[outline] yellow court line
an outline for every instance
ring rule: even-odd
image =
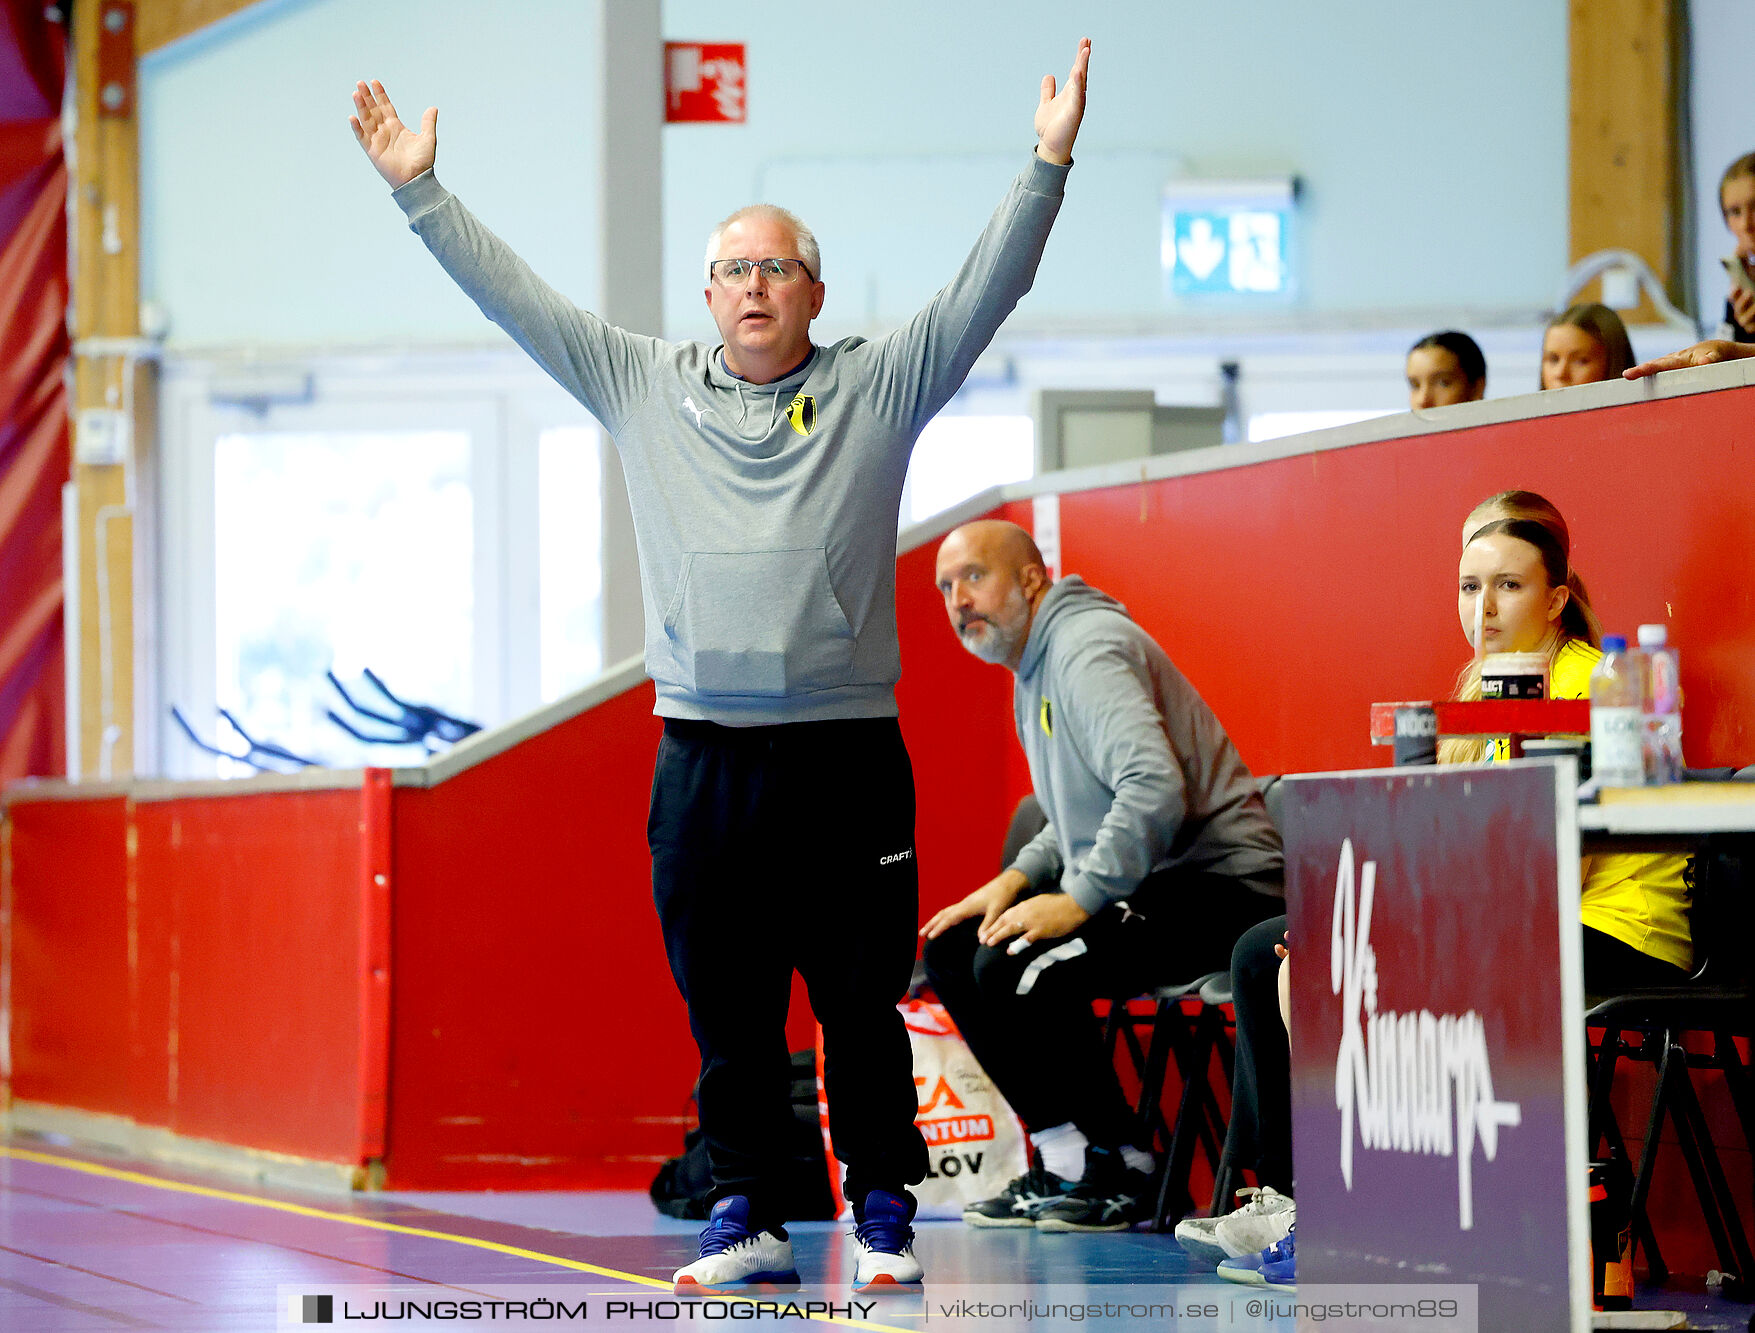
[[[0,1157],[9,1157],[133,1184],[273,1210],[307,1218],[341,1223],[390,1233],[449,1242],[568,1269],[670,1291],[672,1282],[478,1238],[408,1226],[350,1214],[333,1212],[282,1201],[153,1177],[135,1172],[0,1144]],[[826,1315],[812,1315],[814,1321],[887,1333],[911,1333],[915,1331],[881,1324]],[[762,1303],[747,1297],[731,1296],[720,1298],[750,1304]]]

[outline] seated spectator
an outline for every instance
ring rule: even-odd
[[[1486,391],[1486,365],[1484,356],[1476,341],[1464,333],[1448,330],[1430,334],[1413,345],[1405,360],[1411,410],[1421,410],[1483,399]]]
[[[1027,1127],[1038,1158],[1030,1171],[963,1213],[971,1226],[1036,1227],[1045,1232],[1124,1230],[1151,1215],[1153,1158],[1134,1138],[1135,1122],[1092,1011],[1092,999],[1123,997],[1223,969],[1240,932],[1284,907],[1281,843],[1247,769],[1216,717],[1155,641],[1115,601],[1072,575],[1052,582],[1032,538],[1014,524],[986,520],[955,529],[939,548],[936,575],[954,631],[971,654],[1013,671],[1015,722],[1047,825],[998,877],[933,916],[924,927],[926,973],[980,1063]]]
[[[1293,1183],[1288,1022],[1280,1010],[1282,938],[1288,923],[1284,917],[1265,920],[1241,935],[1231,961],[1237,1025],[1233,1101],[1226,1148],[1240,1167],[1253,1169],[1263,1190],[1243,1209],[1223,1219],[1184,1219],[1175,1232],[1187,1251],[1212,1262],[1243,1260],[1225,1276],[1251,1282],[1249,1263],[1258,1259],[1289,1276],[1295,1264],[1289,1241],[1265,1245],[1263,1255],[1248,1254],[1247,1244],[1277,1232],[1290,1235],[1296,1212],[1285,1204]],[[1554,504],[1531,491],[1506,491],[1473,509],[1464,526],[1457,609],[1466,633],[1472,634],[1476,598],[1485,598],[1482,623],[1493,631],[1488,647],[1491,651],[1547,651],[1552,659],[1550,694],[1557,699],[1587,697],[1590,670],[1600,657],[1600,629],[1581,580],[1570,567],[1570,532]],[[1620,853],[1581,858],[1584,984],[1590,994],[1607,994],[1637,986],[1672,984],[1683,979],[1692,959],[1681,856]],[[1439,763],[1504,758],[1506,744],[1451,739],[1440,745]],[[1456,698],[1479,698],[1479,666],[1472,662],[1460,673]],[[1270,1261],[1265,1254],[1278,1244],[1285,1250]]]
[[[1630,340],[1621,318],[1609,307],[1596,303],[1574,305],[1551,321],[1544,332],[1540,376],[1540,389],[1549,390],[1619,378],[1634,361]]]
[[[1715,333],[1715,338],[1742,344],[1755,344],[1755,153],[1748,153],[1732,162],[1721,178],[1719,196],[1722,217],[1735,242],[1734,253],[1723,260],[1730,280],[1722,321]]]
[[[1755,357],[1755,343],[1742,343],[1720,339],[1701,341],[1679,351],[1629,368],[1622,373],[1626,379],[1636,379],[1666,371],[1708,365],[1738,359]]]
[[[1545,652],[1551,661],[1549,698],[1588,698],[1590,673],[1600,658],[1600,632],[1588,604],[1569,585],[1568,548],[1550,526],[1528,518],[1503,518],[1486,523],[1470,537],[1459,566],[1458,613],[1466,633],[1472,633],[1478,601],[1486,652]],[[1673,854],[1616,853],[1584,857],[1581,869],[1585,985],[1591,993],[1605,994],[1640,986],[1677,984],[1685,980],[1693,957],[1687,917],[1686,857]],[[1452,738],[1439,743],[1439,763],[1502,759],[1508,756],[1507,742]],[[1480,698],[1479,658],[1462,669],[1455,698]]]
[[[1461,544],[1465,549],[1476,532],[1489,523],[1499,519],[1515,518],[1537,522],[1550,531],[1563,549],[1569,553],[1571,549],[1570,531],[1564,517],[1546,497],[1528,490],[1509,490],[1495,495],[1477,505],[1466,518],[1462,529]],[[1589,628],[1591,643],[1600,643],[1601,631],[1583,581],[1576,570],[1569,570],[1567,586]]]

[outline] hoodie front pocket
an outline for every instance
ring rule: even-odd
[[[852,675],[854,633],[831,587],[825,547],[737,553],[692,553],[687,556],[664,629],[685,684],[702,695],[780,696],[846,686]]]

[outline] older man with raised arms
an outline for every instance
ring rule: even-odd
[[[802,973],[823,1032],[831,1131],[857,1221],[856,1289],[918,1283],[908,1186],[924,1179],[928,1156],[917,1128],[908,1036],[895,1006],[909,983],[918,915],[912,771],[896,719],[895,531],[910,451],[922,427],[949,399],[1032,280],[1060,202],[1084,105],[1089,41],[1081,42],[1064,88],[1045,77],[1034,116],[1037,147],[958,273],[909,324],[884,337],[814,345],[809,331],[825,300],[821,260],[810,230],[785,210],[763,205],[736,211],[711,234],[703,293],[721,342],[667,342],[612,327],[547,286],[434,177],[437,110],[409,130],[377,82],[355,88],[353,132],[422,240],[466,294],[601,421],[619,449],[635,521],[646,621],[646,663],[664,722],[648,824],[655,899],[668,959],[701,1056],[698,1102],[716,1196],[696,1260],[674,1274],[678,1293],[796,1282],[782,1187],[791,1117],[785,1024],[792,970]]]

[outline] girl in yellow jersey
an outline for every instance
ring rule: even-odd
[[[1480,525],[1467,532],[1458,577],[1458,613],[1466,634],[1473,629],[1479,602],[1485,652],[1546,652],[1551,659],[1550,698],[1588,698],[1590,674],[1600,656],[1600,632],[1582,585],[1569,568],[1569,534],[1557,511],[1539,496],[1516,491],[1489,501],[1469,517]],[[1692,962],[1684,856],[1613,853],[1583,857],[1581,876],[1586,990],[1599,995],[1635,986],[1672,984],[1684,978]],[[1496,742],[1491,751],[1479,740],[1449,740],[1440,745],[1440,763],[1505,758],[1505,741]],[[1458,677],[1457,699],[1480,698],[1480,666],[1472,662]]]

